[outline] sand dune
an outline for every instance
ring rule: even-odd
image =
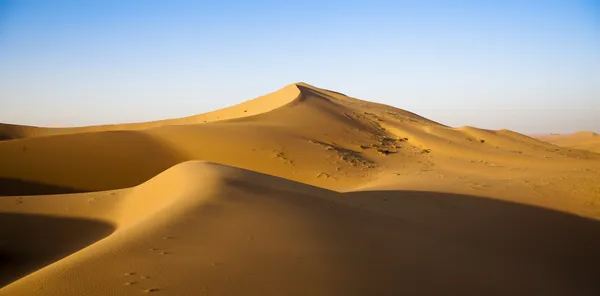
[[[0,124],[0,140],[20,139],[24,138],[48,136],[65,134],[88,133],[104,131],[141,130],[163,126],[174,125],[206,123],[216,121],[249,116],[266,112],[282,106],[292,101],[301,94],[294,83],[285,87],[273,93],[263,96],[226,108],[198,115],[188,117],[155,121],[150,122],[123,124],[93,126],[64,128],[49,128],[30,126],[24,126],[8,124]]]
[[[437,295],[444,294],[471,295],[599,295],[600,285],[594,277],[600,262],[600,189],[600,154],[558,146],[507,130],[494,131],[468,127],[452,128],[404,110],[360,100],[300,82],[239,105],[192,117],[146,123],[62,129],[3,126],[0,148],[0,232],[0,257],[6,263],[0,270],[0,295],[133,295],[148,291],[164,295]]]
[[[575,133],[566,135],[557,134],[536,136],[537,139],[551,143],[562,147],[585,150],[600,153],[600,137],[597,133],[585,131]]]
[[[22,204],[28,204],[27,217],[58,215],[74,220],[92,215],[118,230],[84,249],[39,270],[5,287],[1,292],[5,294],[45,295],[51,291],[54,295],[127,295],[149,290],[172,295],[192,295],[200,292],[217,295],[233,293],[248,295],[349,295],[414,293],[437,294],[451,291],[461,294],[492,294],[533,293],[549,295],[592,295],[599,288],[593,272],[600,261],[598,234],[600,223],[563,213],[471,196],[437,193],[393,191],[338,193],[254,172],[202,162],[186,162],[170,169],[138,187],[101,195],[41,196],[22,198]],[[34,245],[45,238],[9,239],[8,250]],[[380,208],[372,211],[346,205],[347,201],[379,204]],[[82,237],[72,230],[90,227],[74,221],[63,227],[71,237]],[[3,210],[9,213],[19,208],[3,198]],[[103,227],[86,234],[105,234],[111,227]],[[16,262],[27,254],[8,253]],[[47,221],[21,218],[41,226]]]

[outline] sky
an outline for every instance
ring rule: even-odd
[[[567,133],[583,130],[600,131],[600,1],[582,0],[548,1],[453,1],[449,0],[431,1],[312,1],[126,1],[62,1],[0,0],[0,122],[7,123],[57,127],[145,121],[193,115],[233,105],[276,90],[291,83],[304,82],[362,99],[386,104],[417,113],[438,122],[455,127],[466,125],[492,129],[505,128],[528,134]]]

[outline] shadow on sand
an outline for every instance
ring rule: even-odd
[[[271,188],[251,182],[240,184],[227,181],[226,200],[210,216],[206,210],[198,219],[181,219],[183,232],[177,235],[175,223],[170,226],[175,236],[197,243],[196,239],[206,237],[189,256],[202,256],[207,245],[215,246],[229,267],[254,270],[257,275],[217,274],[208,271],[203,275],[215,277],[214,286],[219,285],[219,276],[232,275],[236,288],[248,295],[265,295],[261,287],[280,287],[279,295],[332,295],[328,291],[343,295],[600,295],[600,221],[537,207],[474,196],[432,192],[400,191],[382,191],[337,193],[317,188],[304,187],[306,194]],[[109,224],[87,220],[11,214],[0,214],[0,287],[87,246],[111,233],[115,229]],[[242,226],[257,223],[257,238],[250,243],[244,238],[249,234]],[[196,275],[182,275],[190,289],[194,288]],[[244,243],[231,246],[230,236],[243,239]],[[306,231],[295,232],[289,225],[301,225]],[[294,258],[294,253],[302,255],[300,259]]]
[[[326,237],[339,237],[338,241],[351,250],[354,257],[338,257],[339,262],[351,263],[348,267],[354,269],[350,277],[359,284],[361,278],[373,278],[372,274],[378,274],[375,281],[355,286],[358,295],[582,295],[600,295],[600,221],[542,208],[481,197],[446,193],[407,191],[367,191],[342,194],[338,199],[342,203],[361,210],[361,214],[339,215],[336,223],[322,223]],[[327,225],[340,225],[334,229]]]
[[[410,191],[370,191],[341,193],[325,192],[322,198],[287,193],[250,184],[238,185],[245,192],[252,191],[259,196],[271,190],[270,196],[289,197],[288,201],[301,209],[303,219],[313,226],[313,234],[325,253],[311,255],[337,267],[336,282],[340,285],[335,290],[349,295],[600,295],[600,221],[548,209],[483,197],[449,193]],[[311,275],[297,274],[293,276],[304,280]]]
[[[24,276],[65,257],[107,236],[114,231],[114,227],[107,223],[91,220],[54,217],[50,216],[0,213],[0,288]]]
[[[95,133],[83,133],[65,134],[30,138],[0,142],[0,176],[5,179],[0,179],[0,195],[35,195],[109,190],[132,187],[144,182],[176,164],[186,160],[186,157],[163,141],[145,133],[136,131],[104,131]]]
[[[72,188],[46,184],[42,183],[22,180],[10,178],[0,178],[0,196],[16,196],[39,195],[64,194],[70,193],[74,193],[87,192],[84,190],[76,189]]]

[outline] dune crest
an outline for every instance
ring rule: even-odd
[[[451,127],[398,108],[364,101],[304,83],[296,83],[264,96],[231,107],[191,117],[145,123],[59,129],[0,125],[0,222],[0,237],[11,238],[0,242],[0,257],[9,268],[0,269],[0,295],[135,295],[146,292],[167,295],[401,295],[480,294],[598,295],[600,291],[595,271],[600,264],[600,190],[600,153],[558,146],[508,130],[489,130],[472,127]],[[30,235],[21,234],[14,224],[25,224]],[[576,137],[599,138],[583,134]]]
[[[105,131],[136,130],[141,130],[172,125],[192,124],[207,123],[217,121],[250,116],[270,111],[287,104],[295,100],[300,96],[300,92],[296,84],[290,84],[275,92],[226,108],[193,116],[171,119],[137,123],[90,126],[66,128],[50,128],[30,126],[25,126],[9,124],[0,124],[0,141],[7,140],[58,135],[84,133],[89,133]]]
[[[161,292],[169,295],[241,293],[248,295],[301,295],[364,294],[393,295],[418,292],[431,295],[451,291],[472,296],[492,288],[501,294],[519,291],[549,295],[566,295],[575,291],[580,295],[592,295],[598,288],[593,273],[584,268],[600,263],[598,255],[600,222],[548,210],[472,196],[428,192],[390,191],[339,193],[246,170],[204,162],[192,161],[177,165],[136,187],[119,191],[58,196],[31,196],[23,199],[29,215],[59,215],[69,219],[79,219],[93,211],[98,219],[117,226],[116,231],[85,248],[40,269],[0,289],[0,295],[107,295],[133,295],[143,292]],[[22,209],[5,198],[0,201],[1,215],[12,215]],[[370,210],[361,209],[360,204],[369,204]]]

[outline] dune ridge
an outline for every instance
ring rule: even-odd
[[[327,295],[343,293],[351,295],[413,293],[435,294],[450,291],[471,295],[492,291],[499,295],[521,291],[537,294],[562,295],[576,291],[578,295],[593,295],[597,288],[592,267],[600,263],[598,253],[592,253],[600,245],[596,235],[600,229],[599,222],[547,210],[476,197],[397,191],[338,193],[268,175],[212,163],[190,161],[175,166],[137,187],[111,192],[58,196],[30,196],[22,202],[29,204],[28,215],[60,215],[72,219],[90,216],[116,226],[116,231],[91,245],[2,288],[0,295],[79,295],[134,294],[142,292],[161,292],[171,295],[193,295],[199,291],[211,295],[239,292],[249,295]],[[382,203],[382,198],[387,198],[387,206],[366,211],[348,203],[357,202]],[[2,215],[19,209],[2,198]],[[467,264],[460,257],[467,255],[475,258]],[[436,206],[442,199],[450,208]],[[472,213],[473,207],[486,215]],[[487,280],[478,281],[483,271]]]
[[[572,134],[564,135],[560,134],[544,135],[539,135],[535,137],[538,139],[544,141],[563,147],[575,149],[585,150],[593,152],[600,153],[600,137],[597,133],[589,131],[580,131]]]
[[[207,123],[216,121],[249,116],[266,112],[294,101],[301,94],[295,84],[291,84],[275,92],[226,108],[197,115],[180,118],[153,121],[147,122],[76,127],[60,128],[50,128],[9,124],[0,124],[0,140],[7,140],[68,134],[89,133],[108,131],[133,130],[141,130],[171,125]]]
[[[600,261],[600,189],[600,153],[561,147],[508,130],[488,130],[471,127],[450,127],[399,108],[364,101],[301,82],[239,105],[191,117],[146,123],[63,129],[0,127],[6,141],[0,141],[0,222],[0,239],[0,258],[9,264],[0,269],[0,295],[135,295],[141,292],[169,295],[341,295],[438,295],[442,294],[479,295],[531,294],[536,295],[598,295],[600,288],[595,277]],[[22,234],[14,225],[24,223],[30,231]]]
[[[409,164],[424,163],[427,155],[415,155],[427,150],[454,159],[469,157],[485,163],[505,162],[509,164],[528,162],[528,165],[541,166],[540,158],[551,158],[560,161],[571,161],[575,158],[599,158],[595,155],[563,149],[509,131],[486,131],[473,128],[450,128],[402,110],[383,105],[365,102],[304,84],[292,84],[274,93],[250,101],[270,111],[243,117],[235,117],[237,113],[230,113],[228,108],[216,112],[229,119],[206,124],[173,124],[138,130],[120,130],[57,135],[0,142],[1,159],[6,165],[0,168],[0,177],[88,191],[133,187],[181,161],[200,159],[231,165],[279,176],[306,183],[341,190],[346,184],[339,184],[342,177],[360,185],[378,177],[382,164],[393,157],[381,158],[392,155]],[[334,159],[335,171],[314,167],[312,157]],[[291,173],[288,166],[298,166],[296,175]],[[272,164],[271,158],[277,159],[281,163]],[[139,155],[139,150],[149,150],[143,155]],[[124,174],[114,174],[115,169]],[[273,106],[262,102],[274,102]],[[319,180],[312,180],[319,174]]]

